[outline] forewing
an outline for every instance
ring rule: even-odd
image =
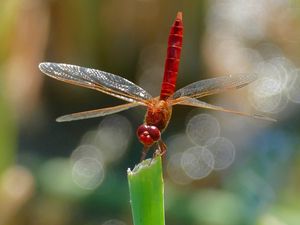
[[[139,105],[139,103],[126,103],[128,104],[117,105],[119,106],[110,107],[99,109],[81,112],[65,115],[57,118],[56,121],[59,122],[66,122],[70,121],[86,119],[99,117],[108,115],[112,114],[129,109],[135,107]]]
[[[275,119],[262,115],[257,114],[253,114],[242,112],[224,108],[219,106],[213,105],[199,100],[194,98],[183,97],[180,102],[174,104],[174,105],[178,104],[179,105],[185,105],[192,106],[196,107],[209,109],[223,112],[235,114],[243,116],[251,117],[257,119],[265,120],[270,121],[276,121]]]
[[[241,88],[249,84],[257,79],[259,77],[255,74],[240,74],[238,75],[233,75],[225,76],[214,78],[198,81],[184,87],[178,90],[173,94],[172,98],[175,99],[185,96],[196,98],[200,98],[209,95],[211,95],[227,91],[228,90],[236,89]]]
[[[153,97],[146,91],[140,87],[128,80],[124,78],[117,75],[94,69],[87,68],[74,65],[66,64],[52,63],[46,62],[40,64],[39,67],[42,72],[51,77],[65,82],[84,87],[97,90],[102,92],[124,100],[131,102],[137,102],[145,104],[148,99]]]

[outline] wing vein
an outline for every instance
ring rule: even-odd
[[[115,106],[111,107],[104,108],[75,113],[70,114],[59,117],[55,120],[58,122],[66,122],[70,121],[86,119],[99,117],[108,115],[126,110],[140,105],[141,104],[137,103],[132,102],[134,103],[129,103]]]
[[[229,90],[242,88],[243,87],[249,84],[257,79],[259,77],[255,74],[238,74],[240,75],[235,75],[225,76],[207,79],[198,81],[184,87],[178,90],[173,94],[172,99],[177,99],[185,96],[195,98],[199,98],[210,95],[221,93]]]
[[[58,80],[95,90],[105,93],[129,102],[137,102],[143,105],[146,105],[148,99],[153,98],[150,94],[139,86],[124,78],[113,74],[98,70],[78,66],[66,64],[52,63],[46,62],[39,65],[40,70],[47,75]]]

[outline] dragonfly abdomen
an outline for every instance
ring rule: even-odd
[[[168,41],[167,55],[165,63],[165,68],[163,80],[161,90],[160,98],[161,100],[165,100],[174,93],[176,84],[178,71],[179,67],[180,57],[182,45],[183,34],[183,30],[182,13],[178,12],[176,19],[174,23],[171,28],[169,36]]]

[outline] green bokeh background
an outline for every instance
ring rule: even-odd
[[[109,164],[103,183],[96,189],[92,191],[81,189],[72,181],[70,155],[86,132],[97,128],[102,118],[63,124],[56,123],[55,118],[63,114],[119,104],[121,101],[108,96],[57,82],[41,74],[38,70],[38,63],[42,61],[62,62],[94,68],[121,75],[134,82],[139,82],[139,72],[142,51],[154,45],[162,49],[162,54],[151,59],[163,66],[168,31],[177,11],[183,11],[185,28],[184,44],[178,83],[180,87],[197,80],[205,78],[216,71],[220,72],[219,64],[214,64],[209,58],[213,52],[204,52],[203,42],[207,37],[207,23],[210,7],[213,1],[200,1],[114,0],[62,0],[1,0],[0,7],[0,172],[1,180],[0,195],[0,224],[33,225],[37,224],[50,225],[94,225],[99,224],[122,225],[121,221],[128,225],[132,224],[126,173],[128,167],[132,168],[139,161],[141,146],[133,135],[125,155]],[[165,172],[165,182],[166,224],[179,225],[296,225],[300,224],[300,157],[299,148],[300,122],[299,117],[300,107],[296,104],[289,103],[284,111],[275,116],[279,121],[263,128],[255,134],[235,146],[242,149],[232,166],[224,171],[216,172],[201,180],[192,182],[187,185],[180,185],[170,179]],[[298,68],[300,62],[299,43],[297,33],[300,26],[299,1],[290,1],[291,11],[286,11],[292,22],[288,24],[280,24],[281,18],[267,27],[267,35],[263,41],[278,46],[286,57]],[[183,107],[175,111],[169,127],[164,136],[165,139],[185,129],[185,117],[191,110]],[[120,113],[129,120],[134,130],[141,122],[144,111],[139,108]],[[289,32],[296,33],[296,38],[292,40]],[[159,85],[162,74],[157,74],[157,82]],[[251,47],[255,49],[257,43],[252,40]],[[278,30],[287,35],[283,38]],[[152,90],[157,91],[159,87],[154,86]],[[260,24],[260,17],[254,22]],[[114,218],[115,222],[107,223]]]

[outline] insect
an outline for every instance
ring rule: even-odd
[[[147,107],[144,123],[138,127],[137,132],[138,139],[144,146],[142,152],[141,161],[145,159],[147,153],[152,145],[157,144],[159,154],[164,154],[166,151],[166,146],[161,138],[161,134],[167,127],[171,117],[173,105],[185,105],[209,109],[267,120],[274,120],[270,118],[260,115],[241,112],[228,109],[198,100],[198,98],[224,92],[230,90],[241,88],[249,84],[258,78],[256,74],[245,74],[225,76],[198,81],[188,85],[176,91],[175,90],[182,46],[183,30],[182,13],[178,12],[175,20],[172,26],[168,39],[167,55],[165,62],[165,67],[160,96],[154,98],[146,91],[142,88],[128,80],[117,75],[93,69],[73,65],[45,62],[39,64],[39,69],[48,76],[67,83],[96,90],[126,101],[130,103],[110,107],[88,111],[70,114],[57,118],[58,122],[70,121],[98,117],[115,113],[138,106],[142,106]]]

